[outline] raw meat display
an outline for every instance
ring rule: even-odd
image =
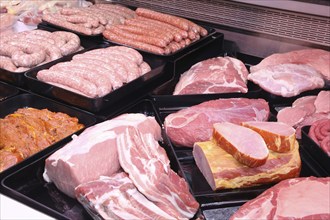
[[[109,176],[117,172],[120,168],[117,150],[117,145],[116,140],[119,133],[121,133],[129,126],[137,127],[141,133],[149,133],[157,140],[161,140],[160,128],[159,126],[153,117],[147,117],[142,114],[123,114],[111,120],[106,121],[90,127],[78,136],[74,136],[72,141],[57,151],[47,158],[45,164],[44,179],[48,182],[53,182],[59,190],[71,197],[75,196],[74,190],[79,184],[98,179],[101,175]]]
[[[206,141],[212,136],[212,132],[213,124],[219,122],[229,122],[239,124],[244,121],[267,121],[269,116],[269,108],[268,104],[265,100],[261,99],[235,98],[230,98],[228,99],[220,99],[208,101],[202,103],[179,111],[171,114],[166,117],[164,121],[164,127],[167,134],[173,143],[178,146],[192,147],[195,142]]]
[[[0,42],[1,46],[0,51],[0,68],[15,72],[22,72],[42,64],[55,60],[64,56],[75,52],[81,49],[80,42],[80,38],[76,34],[63,31],[50,32],[42,30],[32,30],[8,35],[0,37]]]
[[[45,14],[42,16],[42,20],[57,26],[74,31],[81,34],[90,35],[96,35],[100,34],[104,31],[106,27],[109,27],[115,24],[123,24],[126,19],[130,18],[135,17],[135,12],[128,8],[120,5],[112,4],[96,4],[89,7],[64,8],[55,13],[50,14]]]
[[[292,127],[284,123],[278,122],[265,122],[252,121],[248,122],[242,122],[242,126],[244,126],[253,130],[260,134],[264,140],[270,150],[281,153],[290,151],[292,146],[294,146],[294,142],[296,141],[295,134],[295,129]]]
[[[322,119],[312,123],[308,134],[314,141],[314,142],[318,144],[325,153],[330,157],[330,119]]]
[[[168,159],[166,153],[163,148],[160,147],[157,141],[153,138],[151,134],[143,134],[136,129],[131,127],[126,129],[124,133],[120,134],[117,140],[117,146],[120,164],[126,173],[127,172],[130,178],[139,191],[152,201],[162,210],[168,214],[173,218],[178,219],[192,218],[198,210],[199,206],[194,197],[190,194],[188,185],[183,178],[180,177],[170,168]]]
[[[208,34],[208,31],[202,27],[186,19],[171,15],[154,11],[146,8],[137,8],[135,12],[137,16],[124,21],[122,25],[117,25],[107,26],[106,30],[103,32],[103,36],[113,42],[133,47],[142,50],[157,54],[165,55],[173,53],[187,46],[193,42]]]
[[[1,172],[40,151],[58,141],[83,128],[85,126],[78,122],[78,119],[61,112],[52,112],[46,109],[22,108],[17,110],[13,113],[0,120],[0,172]]]
[[[215,123],[213,126],[213,138],[219,147],[220,147],[235,158],[239,162],[250,167],[257,167],[265,164],[268,157],[269,153],[267,146],[264,140],[261,135],[251,129],[242,126],[227,122],[222,122],[220,123]]]
[[[230,57],[218,57],[205,60],[195,64],[187,71],[180,76],[180,80],[176,85],[173,95],[188,94],[198,94],[221,93],[233,93],[238,92],[243,93],[247,93],[248,89],[246,83],[247,85],[247,77],[249,73],[243,62],[237,59]]]
[[[301,168],[301,161],[299,153],[299,145],[297,141],[295,141],[288,152],[280,153],[270,150],[267,159],[263,165],[256,167],[249,167],[241,163],[230,154],[223,150],[221,146],[216,139],[218,137],[214,137],[209,141],[195,143],[193,149],[193,155],[197,166],[213,190],[223,189],[248,187],[263,184],[277,182],[284,179],[291,178],[299,176]],[[232,139],[236,139],[237,142],[243,139],[234,132]],[[255,143],[243,143],[249,146],[253,146],[252,148],[257,151],[253,145]],[[240,145],[244,145],[241,142]],[[248,140],[251,141],[250,137]]]
[[[296,128],[296,138],[301,139],[301,129],[303,126],[307,126],[318,120],[323,119],[330,119],[330,105],[328,97],[330,97],[330,91],[322,91],[316,96],[310,96],[302,97],[298,99],[293,102],[292,107],[286,107],[278,111],[277,117],[277,121],[285,123]]]
[[[305,49],[301,50],[297,50],[289,52],[283,53],[276,53],[269,56],[264,59],[258,64],[250,68],[251,73],[253,73],[272,66],[276,66],[280,64],[303,64],[308,65],[316,70],[321,73],[326,80],[330,80],[330,68],[329,70],[330,62],[330,52],[325,50],[317,49]]]
[[[303,178],[297,178],[285,180],[268,189],[256,198],[247,202],[239,208],[239,209],[229,220],[248,219],[310,219],[330,219],[330,177],[323,178],[309,177],[305,177]]]
[[[268,92],[272,94],[284,97],[292,97],[298,95],[302,92],[319,88],[323,88],[325,84],[324,80],[321,74],[315,69],[307,65],[299,64],[278,64],[280,65],[268,66],[257,71],[255,71],[248,75],[248,79],[259,85],[263,89]]]
[[[51,67],[52,68],[42,70],[37,73],[37,78],[40,80],[74,92],[91,98],[102,97],[114,90],[131,81],[143,75],[151,70],[150,66],[145,62],[143,62],[143,58],[141,54],[135,50],[127,47],[119,46],[114,46],[106,48],[97,49],[73,56],[72,61],[59,63]]]
[[[125,172],[119,172],[110,177],[102,176],[97,180],[81,184],[75,189],[76,197],[81,204],[88,210],[90,210],[89,213],[96,213],[104,219],[175,219],[146,198],[141,192],[139,192],[131,180]],[[95,214],[94,218],[97,218]]]

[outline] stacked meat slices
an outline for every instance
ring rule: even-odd
[[[236,92],[247,93],[248,89],[246,83],[247,85],[247,77],[249,73],[244,64],[239,60],[234,58],[228,57],[217,57],[206,60],[200,62],[194,65],[186,72],[181,75],[180,79],[175,88],[173,95],[188,94],[198,94],[221,93],[227,93]]]
[[[199,39],[203,36],[207,35],[207,30],[196,24],[186,19],[175,16],[162,13],[143,8],[137,8],[136,11],[137,17],[125,20],[124,25],[115,25],[108,28],[103,32],[104,37],[112,41],[157,54],[168,54],[173,53],[182,48]]]
[[[55,60],[61,57],[75,52],[80,49],[80,38],[75,34],[69,32],[61,31],[50,32],[41,30],[32,30],[4,36],[0,36],[0,68],[15,72],[22,72],[41,64]]]
[[[75,55],[70,62],[59,63],[53,66],[49,69],[39,71],[36,77],[40,80],[60,87],[91,98],[101,97],[120,87],[125,83],[127,83],[143,75],[151,70],[150,66],[144,61],[142,55],[134,49],[120,46],[116,46],[112,47],[94,50],[81,54]]]
[[[53,182],[59,190],[72,197],[76,197],[84,206],[106,219],[153,219],[157,218],[166,219],[181,219],[193,217],[199,206],[189,191],[187,183],[170,168],[169,161],[165,151],[159,144],[161,128],[153,117],[147,117],[142,114],[124,114],[115,118],[90,127],[68,144],[49,157],[46,161],[44,177],[46,181]],[[127,174],[121,172],[121,167]],[[133,206],[127,206],[128,202]]]

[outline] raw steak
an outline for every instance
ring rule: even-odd
[[[232,93],[236,92],[247,93],[248,90],[247,85],[247,81],[248,71],[244,64],[239,60],[234,58],[228,57],[217,57],[202,61],[192,66],[189,70],[182,74],[178,83],[177,84],[173,95],[188,94],[198,94],[221,93]]]
[[[266,144],[261,135],[254,131],[248,128],[242,126],[227,122],[223,122],[219,123],[215,123],[213,126],[213,139],[216,141],[217,145],[233,156],[236,160],[245,165],[249,167],[257,167],[262,165],[266,162],[269,152]]]
[[[121,167],[128,173],[130,178],[139,191],[146,196],[149,200],[153,202],[165,212],[175,218],[178,219],[192,218],[198,210],[199,205],[189,191],[189,187],[183,178],[180,177],[172,170],[167,162],[159,158],[161,154],[167,158],[164,150],[161,152],[156,149],[161,148],[158,143],[151,134],[143,134],[133,127],[127,127],[126,132],[118,136],[117,144],[119,159]]]
[[[239,124],[244,121],[267,121],[269,114],[269,108],[268,104],[265,100],[261,99],[235,98],[231,98],[227,99],[220,99],[208,101],[179,111],[171,114],[166,117],[164,122],[164,126],[167,134],[173,143],[178,146],[192,147],[195,142],[210,140],[212,133],[213,124],[219,122],[229,122]]]
[[[229,154],[216,144],[214,140],[202,142],[194,143],[193,154],[197,166],[213,190],[232,188],[240,188],[275,182],[285,179],[299,176],[301,165],[298,142],[296,142],[292,150],[285,153],[278,153],[270,150],[266,163],[258,167],[252,168],[245,165],[237,161],[233,156]]]
[[[272,94],[284,97],[292,97],[298,95],[303,92],[306,91],[324,87],[324,80],[321,74],[313,68],[307,65],[297,64],[278,64],[280,65],[269,66],[254,72],[248,75],[248,79],[259,85],[263,89],[268,92]]]
[[[325,50],[317,49],[304,49],[302,50],[298,50],[285,53],[281,53],[273,54],[269,56],[264,59],[257,65],[250,68],[250,70],[252,73],[268,67],[277,65],[282,64],[286,64],[290,63],[295,64],[305,64],[310,66],[321,73],[326,80],[330,80],[330,52]]]
[[[46,159],[45,164],[44,179],[48,182],[53,182],[59,190],[71,197],[75,196],[74,190],[79,184],[98,179],[102,175],[109,176],[118,171],[120,167],[117,150],[116,139],[118,134],[123,132],[129,126],[137,127],[141,133],[150,133],[155,139],[160,140],[161,138],[161,130],[159,125],[153,117],[148,117],[142,114],[124,114],[111,120],[106,121],[93,126],[87,129],[78,136],[74,136],[72,141]]]
[[[162,210],[140,193],[126,173],[122,172],[109,177],[102,176],[97,180],[81,184],[75,189],[76,197],[78,200],[85,208],[96,220],[97,216],[96,213],[100,215],[104,219],[175,219]]]
[[[242,206],[240,208],[229,220],[250,219],[263,219],[267,220],[276,219],[314,219],[325,220],[330,219],[330,177],[323,178],[309,177],[302,178],[297,178],[285,180],[270,188],[254,199],[249,201]]]
[[[293,147],[296,140],[295,135],[295,129],[288,125],[284,123],[278,122],[263,122],[251,121],[249,122],[242,122],[242,125],[255,131],[261,135],[270,150],[272,150],[276,152],[286,152],[290,151],[292,147]]]

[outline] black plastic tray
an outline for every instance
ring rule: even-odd
[[[329,177],[330,175],[330,158],[320,147],[314,140],[310,138],[308,134],[310,129],[310,126],[304,126],[302,129],[302,137],[303,147],[311,156],[316,161],[327,171],[328,175]]]
[[[222,202],[244,202],[255,197],[274,184],[267,184],[249,188],[233,189],[229,189],[213,191],[196,165],[192,153],[192,148],[181,147],[177,147],[169,141],[169,144],[173,146],[169,148],[174,150],[173,154],[178,159],[182,174],[189,183],[195,197],[200,203],[204,204]],[[215,99],[214,97],[204,96],[202,99],[200,96],[198,100],[193,98],[184,100],[161,99],[155,100],[156,107],[160,116],[162,123],[163,123],[166,116],[172,113],[182,109],[208,100]],[[314,162],[302,148],[300,148],[300,154],[302,162],[302,168],[300,176],[326,176],[326,174],[322,168],[316,164]]]
[[[26,82],[25,73],[36,69],[42,69],[55,64],[55,63],[66,60],[66,56],[64,56],[60,58],[44,64],[32,68],[26,71],[20,72],[14,72],[10,71],[0,68],[0,81],[3,81],[14,85],[20,87],[25,88],[26,86]],[[84,49],[80,51],[74,53],[72,54],[80,53],[86,50],[86,49],[90,49],[96,46],[97,44],[98,43],[84,38],[80,38],[81,42],[81,46],[85,48]],[[42,28],[42,27],[38,29],[40,29],[52,32],[56,30],[46,28]]]
[[[77,219],[82,220],[87,219],[91,219],[90,215],[89,215],[78,201],[67,196],[58,190],[53,183],[48,183],[44,181],[42,176],[44,168],[45,159],[51,154],[49,152],[38,159],[23,167],[16,168],[8,175],[3,178],[1,182],[1,193],[2,193],[31,207],[57,219]],[[117,114],[128,113],[142,113],[149,116],[154,116],[159,123],[159,118],[156,114],[156,110],[151,100],[140,100],[125,110]],[[174,171],[178,171],[179,169],[176,163],[171,161],[171,166]],[[56,150],[63,146],[63,143],[56,145]],[[166,152],[171,152],[173,151],[165,147]],[[159,144],[164,145],[164,142]]]
[[[115,106],[117,102],[123,101],[128,102],[132,101],[132,96],[138,94],[141,96],[148,93],[153,88],[166,81],[167,81],[173,77],[173,63],[167,62],[163,59],[141,53],[144,59],[151,67],[151,71],[130,82],[102,97],[96,98],[90,98],[41,81],[36,78],[37,72],[42,68],[35,68],[34,70],[28,71],[25,75],[27,79],[27,84],[30,89],[31,90],[38,93],[61,101],[88,111],[96,113],[108,107]],[[67,56],[60,61],[62,62],[72,60],[73,55]],[[103,44],[96,47],[97,48],[102,48],[110,46],[109,44]],[[46,64],[42,69],[46,69],[55,64]]]
[[[12,86],[2,82],[0,82],[0,102],[5,100],[9,98],[18,94],[19,92],[20,91],[16,88]]]
[[[39,109],[43,109],[45,108],[51,111],[56,112],[60,112],[68,114],[70,116],[78,118],[79,122],[85,126],[85,128],[90,126],[96,123],[96,118],[91,114],[59,103],[40,96],[26,93],[24,93],[10,98],[0,103],[0,118],[4,118],[5,116],[10,114],[14,112],[19,108],[30,107]],[[21,167],[28,165],[35,160],[48,153],[53,151],[58,148],[58,143],[62,143],[70,140],[70,137],[67,137],[37,153],[8,169],[0,173],[0,177],[7,175],[12,172]],[[75,132],[76,134],[84,129],[80,129],[82,130]]]

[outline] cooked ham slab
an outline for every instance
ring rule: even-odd
[[[233,98],[227,99],[220,99],[208,101],[202,103],[179,111],[171,114],[166,117],[164,121],[164,126],[167,134],[173,143],[178,146],[192,147],[195,142],[205,141],[209,140],[212,134],[213,124],[219,122],[229,122],[239,124],[244,121],[267,121],[269,116],[269,107],[267,102],[263,99]]]
[[[236,160],[245,165],[249,167],[257,167],[263,165],[266,161],[268,157],[269,152],[266,144],[264,140],[261,135],[251,129],[242,126],[227,122],[222,122],[220,123],[215,123],[213,126],[213,138],[219,147],[220,147],[233,156]]]
[[[268,66],[252,73],[248,75],[248,79],[252,81],[266,91],[272,94],[284,97],[292,97],[298,95],[303,92],[319,88],[323,88],[325,84],[324,80],[321,74],[313,68],[307,65],[299,64],[281,64]]]
[[[267,220],[278,219],[316,219],[323,220],[330,219],[330,177],[323,178],[309,177],[302,178],[295,178],[282,181],[264,192],[256,198],[245,203],[229,220],[257,219],[263,219]]]
[[[87,129],[78,136],[74,136],[72,141],[54,153],[46,159],[45,164],[44,179],[48,182],[53,182],[58,189],[69,196],[74,198],[75,194],[74,190],[79,184],[98,179],[102,175],[107,176],[111,175],[118,171],[120,168],[118,157],[116,139],[118,134],[123,132],[129,125],[138,128],[143,133],[150,133],[155,139],[160,140],[161,138],[161,130],[159,125],[153,117],[148,117],[143,114],[124,114],[115,118],[95,125]]]
[[[250,68],[251,73],[264,69],[270,66],[275,66],[281,64],[304,64],[310,66],[321,73],[326,80],[330,80],[330,52],[325,50],[317,49],[304,49],[302,50],[297,50],[284,53],[276,53],[269,56],[264,59],[258,64]]]
[[[275,182],[289,178],[298,177],[301,169],[301,162],[299,152],[299,147],[298,142],[295,142],[294,148],[290,151],[285,153],[278,153],[270,150],[266,163],[258,167],[251,168],[237,161],[235,158],[220,147],[213,141],[207,141],[205,142],[198,142],[194,144],[193,155],[197,166],[213,190],[224,189],[240,188]]]
[[[173,95],[190,94],[198,94],[221,93],[233,93],[238,92],[243,93],[247,93],[248,90],[247,85],[247,81],[248,71],[243,62],[235,58],[229,57],[217,57],[215,58],[211,58],[200,62],[194,65],[187,71],[181,75],[180,79],[175,88]]]

